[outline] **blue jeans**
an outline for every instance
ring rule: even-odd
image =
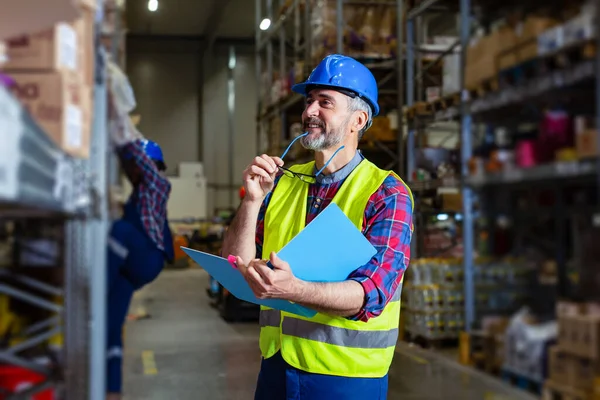
[[[268,359],[262,360],[254,400],[332,400],[336,399],[353,400],[382,400],[387,398],[388,384],[388,375],[381,378],[353,378],[316,374],[308,373],[297,369],[286,363],[279,352]]]
[[[112,225],[108,240],[107,269],[107,292],[108,296],[107,313],[107,392],[114,393],[120,393],[122,384],[122,332],[126,317],[134,291],[153,281],[160,273],[164,265],[164,256],[145,234],[128,221],[122,219],[117,221]]]

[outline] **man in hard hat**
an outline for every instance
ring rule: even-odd
[[[122,331],[127,313],[134,291],[153,281],[163,269],[165,260],[172,260],[174,256],[172,236],[167,222],[167,202],[170,194],[171,186],[165,175],[166,166],[161,148],[157,143],[143,138],[137,138],[117,148],[122,167],[134,190],[125,205],[123,217],[113,223],[108,239],[108,272],[107,291],[108,295],[107,314],[108,321],[107,344],[107,399],[115,400],[120,398],[122,382]]]
[[[388,382],[387,377],[398,335],[401,285],[404,273],[409,263],[413,199],[409,188],[394,172],[382,170],[363,157],[357,149],[359,141],[379,111],[377,86],[374,76],[365,66],[350,57],[330,54],[313,70],[306,82],[294,85],[292,90],[307,97],[302,117],[305,133],[293,141],[281,158],[267,155],[257,156],[242,174],[246,193],[224,242],[224,255],[236,255],[238,266],[257,297],[283,299],[317,310],[318,314],[311,318],[303,318],[261,306],[260,325],[260,347],[263,358],[254,399],[386,399]],[[333,283],[311,283],[296,278],[285,260],[278,258],[277,252],[332,202],[336,203],[378,251],[366,265],[357,265],[346,281]],[[304,147],[314,151],[314,162],[284,168],[284,157],[295,140],[300,140]],[[311,249],[306,249],[306,262],[311,263]]]

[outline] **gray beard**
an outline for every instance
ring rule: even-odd
[[[335,131],[331,131],[326,133],[322,133],[314,137],[309,137],[312,135],[308,135],[299,140],[303,147],[309,150],[318,151],[322,151],[339,145],[343,141],[345,125],[340,127]]]

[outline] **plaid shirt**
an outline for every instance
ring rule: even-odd
[[[377,253],[370,262],[354,271],[348,278],[358,281],[363,287],[365,294],[365,301],[362,311],[348,319],[365,321],[380,315],[398,287],[410,260],[410,244],[412,233],[412,204],[408,189],[400,180],[390,174],[370,198],[365,209],[362,230],[363,234],[376,249]],[[319,182],[309,185],[307,204],[307,217],[306,224],[310,223],[320,211],[327,207],[353,168],[351,166],[340,171],[342,176],[336,176],[333,182]],[[258,217],[256,239],[257,257],[261,257],[264,234],[264,218],[273,191],[271,191],[264,200]],[[363,158],[359,155],[355,162],[356,166]],[[282,175],[280,174],[275,181],[276,186]]]
[[[129,200],[136,204],[141,220],[146,232],[150,238],[156,245],[159,250],[164,251],[165,249],[163,229],[167,218],[167,203],[171,189],[171,185],[167,178],[161,176],[155,164],[146,154],[141,144],[137,142],[131,142],[122,146],[120,150],[122,154],[126,154],[134,159],[142,174],[142,178],[140,184],[134,188]]]

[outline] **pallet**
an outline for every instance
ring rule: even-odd
[[[540,394],[542,390],[542,385],[541,383],[524,376],[502,369],[500,372],[501,379],[506,382],[523,390],[535,393]]]
[[[589,400],[593,399],[593,395],[584,391],[577,389],[561,384],[554,382],[551,380],[546,380],[544,384],[542,395],[542,400]]]

